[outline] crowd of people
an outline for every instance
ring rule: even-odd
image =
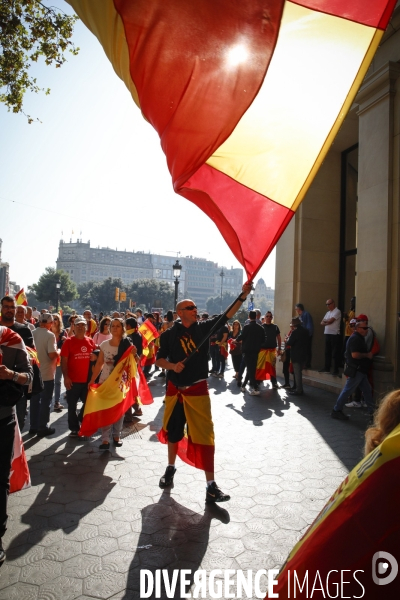
[[[259,397],[261,381],[270,380],[272,389],[285,388],[291,396],[303,396],[302,370],[311,367],[314,329],[313,319],[301,303],[297,304],[288,332],[282,336],[270,310],[262,317],[260,310],[250,310],[244,326],[237,320],[230,322],[250,293],[251,285],[245,284],[236,302],[222,315],[198,314],[196,305],[189,299],[179,302],[175,311],[170,310],[164,315],[142,311],[93,315],[90,310],[70,315],[66,327],[61,314],[24,306],[17,306],[12,296],[5,296],[1,301],[0,383],[9,387],[0,387],[0,436],[1,440],[0,503],[0,538],[5,530],[9,472],[12,453],[12,442],[17,421],[21,431],[29,412],[29,434],[41,437],[52,436],[56,429],[50,425],[50,410],[61,411],[65,408],[61,401],[62,380],[64,380],[70,437],[78,437],[84,414],[85,403],[90,386],[107,380],[123,354],[128,348],[147,379],[151,376],[153,366],[166,385],[163,426],[158,435],[160,441],[168,445],[168,464],[159,484],[164,489],[172,484],[176,472],[175,461],[177,455],[206,473],[206,502],[224,502],[231,498],[217,486],[214,476],[214,434],[207,380],[211,377],[224,379],[229,354],[232,361],[234,378],[243,393]],[[328,310],[321,322],[325,339],[325,361],[324,372],[339,376],[340,358],[340,329],[342,317],[345,323],[344,358],[347,381],[333,408],[331,416],[342,421],[349,418],[342,411],[344,405],[355,407],[365,404],[370,414],[374,413],[371,384],[371,367],[373,355],[379,351],[379,346],[365,314],[355,316],[355,298],[351,302],[351,310],[343,316],[330,298],[326,303]],[[139,396],[125,415],[101,428],[100,450],[108,450],[111,444],[120,448],[123,423],[143,414]],[[276,371],[276,359],[282,361],[284,384],[278,385]],[[153,333],[150,342],[139,329],[147,323]],[[0,562],[4,552],[1,547]]]

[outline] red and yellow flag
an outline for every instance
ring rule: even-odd
[[[89,392],[86,400],[83,420],[81,426],[79,433],[80,436],[91,436],[100,428],[114,423],[123,416],[128,409],[140,398],[140,386],[144,385],[142,380],[130,347],[128,348],[119,361],[111,373],[103,383],[90,386]],[[145,398],[148,399],[147,393]],[[145,403],[142,399],[141,403]]]
[[[15,428],[14,440],[13,457],[11,467],[9,483],[10,483],[10,493],[12,493],[31,487],[31,480],[25,452],[22,437],[17,420]]]
[[[159,333],[156,328],[150,320],[146,319],[143,324],[139,327],[138,331],[142,334],[142,357],[147,357],[151,351],[149,347],[150,342],[159,337]]]
[[[158,439],[163,443],[168,444],[168,423],[177,402],[183,402],[187,424],[187,429],[183,438],[177,445],[177,455],[186,463],[202,470],[213,472],[215,447],[214,442],[214,432],[211,414],[211,408],[207,381],[203,380],[184,390],[180,390],[169,380],[165,398],[165,407],[162,428],[158,434]]]
[[[24,291],[24,288],[20,288],[22,289],[15,295],[15,301],[17,305],[22,305],[27,306],[28,304],[27,297]]]
[[[256,372],[256,379],[261,381],[270,379],[276,376],[276,371],[275,367],[276,361],[276,349],[263,349],[259,352],[257,361]]]
[[[159,134],[175,190],[205,212],[217,226],[235,256],[252,280],[275,245],[299,206],[325,157],[358,91],[391,16],[397,0],[204,0],[200,3],[188,0],[67,0],[90,30],[97,36],[116,72],[124,82],[143,115]]]
[[[345,479],[329,500],[314,522],[290,554],[278,577],[278,584],[273,588],[281,600],[292,598],[312,598],[319,600],[326,597],[326,582],[330,580],[330,597],[334,597],[335,586],[340,585],[341,571],[344,571],[344,580],[346,584],[340,597],[363,597],[373,600],[398,597],[399,584],[395,581],[386,585],[383,593],[381,588],[373,583],[373,557],[377,552],[385,551],[400,559],[399,545],[400,535],[399,503],[400,495],[400,425],[398,425],[383,442],[360,462]],[[360,584],[354,579],[353,573],[358,570],[357,577],[367,592],[364,597]],[[311,594],[313,583],[317,580],[315,592]],[[305,584],[301,593],[298,583]],[[322,591],[320,581],[324,583]]]

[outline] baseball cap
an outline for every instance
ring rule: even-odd
[[[356,319],[357,323],[359,321],[364,321],[368,322],[368,316],[364,314],[361,314],[357,316]]]
[[[83,324],[85,324],[86,326],[87,322],[86,319],[82,316],[84,315],[77,315],[74,321],[74,325]]]
[[[39,322],[42,323],[52,323],[53,321],[53,316],[49,313],[41,313],[39,317]]]

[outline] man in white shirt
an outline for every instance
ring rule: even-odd
[[[332,374],[336,376],[340,375],[338,370],[340,359],[339,355],[341,338],[340,335],[341,311],[337,308],[333,299],[327,299],[326,304],[328,310],[320,324],[324,326],[325,348],[325,367],[318,372],[325,373],[330,373],[330,369],[332,360],[333,358],[333,370]]]
[[[56,432],[54,428],[49,427],[50,413],[50,407],[54,389],[54,381],[58,355],[57,345],[55,335],[50,330],[53,320],[53,316],[49,313],[40,314],[39,321],[39,327],[33,331],[34,341],[40,364],[40,370],[43,382],[44,388],[41,392],[32,396],[30,403],[30,434],[36,434],[40,437],[51,435]]]

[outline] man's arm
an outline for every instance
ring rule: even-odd
[[[351,352],[351,354],[352,358],[360,360],[360,359],[367,358],[371,360],[373,359],[373,355],[372,352],[365,353],[357,352]]]
[[[242,287],[242,292],[238,299],[230,310],[226,315],[228,319],[234,316],[238,310],[239,310],[249,294],[250,294],[252,288],[251,284],[244,284]]]

